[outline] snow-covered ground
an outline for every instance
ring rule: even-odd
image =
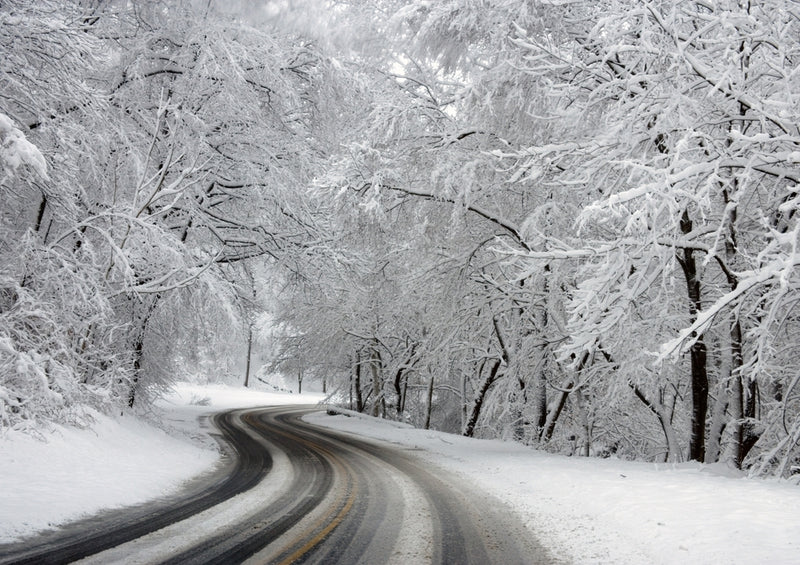
[[[411,448],[430,463],[448,469],[509,504],[554,556],[577,563],[800,564],[800,487],[784,483],[741,478],[716,467],[693,465],[670,466],[546,455],[508,442],[468,439],[360,416],[330,416],[322,412],[306,417],[311,422]],[[234,407],[318,402],[321,396],[266,393],[220,386],[180,385],[172,396],[160,404],[169,433],[132,417],[110,418],[99,416],[93,430],[58,428],[47,436],[47,443],[10,432],[0,439],[0,544],[103,508],[123,506],[178,489],[183,482],[215,465],[219,459],[214,443],[197,422],[199,416]]]

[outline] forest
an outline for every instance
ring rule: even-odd
[[[648,461],[724,463],[755,476],[790,477],[800,472],[800,4],[791,0],[289,0],[265,2],[198,0],[3,0],[0,14],[0,427],[32,432],[52,422],[91,425],[88,411],[144,410],[175,381],[196,374],[256,379],[256,356],[266,369],[323,386],[332,403],[384,418],[475,437],[508,439],[554,453]]]

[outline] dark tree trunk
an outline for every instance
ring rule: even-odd
[[[570,393],[574,391],[575,379],[570,379],[566,386],[560,391],[558,400],[553,408],[547,415],[547,419],[543,428],[540,440],[543,444],[550,441],[556,424],[562,412]],[[588,350],[582,356],[578,365],[577,370],[578,375],[585,368],[590,358]]]
[[[495,359],[489,372],[482,384],[475,399],[471,413],[464,430],[463,435],[467,437],[472,437],[474,433],[475,427],[480,416],[481,410],[487,393],[491,386],[498,378],[499,370],[501,366],[501,360]]]
[[[542,432],[541,441],[543,443],[549,442],[552,437],[556,424],[562,412],[571,391],[571,387],[573,386],[573,381],[570,381],[565,389],[560,392],[559,397],[552,411],[548,415],[545,425]]]
[[[744,406],[744,394],[741,371],[740,370],[743,363],[741,343],[741,327],[737,319],[731,326],[731,361],[732,365],[731,369],[732,397],[732,413],[734,429],[733,435],[735,444],[735,455],[734,462],[737,468],[741,468],[741,465],[744,458],[743,447],[743,439],[744,429],[743,420],[745,411]]]
[[[514,410],[514,439],[517,441],[524,441],[525,435],[526,420],[523,408],[527,403],[526,383],[522,378],[518,378],[517,380],[519,387],[519,398],[515,398],[515,404],[517,405]]]
[[[705,453],[705,432],[708,403],[708,380],[706,368],[706,350],[704,342],[700,341],[694,344],[690,352],[691,360],[692,384],[692,417],[690,443],[690,460],[704,461]]]
[[[354,389],[356,404],[356,411],[360,413],[363,412],[364,406],[361,388],[361,359],[360,353],[356,353],[356,361],[354,369]]]
[[[370,360],[371,386],[372,392],[375,396],[373,402],[372,415],[376,417],[382,413],[385,417],[385,403],[383,385],[383,365],[381,356],[379,351],[373,346],[370,353]]]
[[[402,384],[403,380],[404,368],[402,367],[397,370],[393,383],[396,396],[396,413],[398,417],[402,414],[404,402],[403,395],[403,388]]]
[[[244,383],[244,387],[249,387],[249,382],[251,365],[252,343],[253,338],[252,331],[252,326],[249,326],[248,331],[248,339],[246,359],[245,378]]]
[[[537,433],[540,434],[544,430],[547,420],[547,399],[546,380],[544,375],[540,373],[535,376],[535,392],[536,426]]]
[[[133,363],[133,377],[128,390],[127,404],[132,409],[137,397],[141,374],[141,368],[144,349],[144,343],[147,331],[147,327],[150,319],[160,299],[160,294],[156,294],[146,308],[146,311],[139,322],[139,326],[134,340],[133,347],[134,356]]]
[[[405,410],[406,403],[407,399],[408,383],[408,378],[405,378],[404,381],[403,385],[402,398],[402,403],[400,408],[400,412],[403,413]]]
[[[134,346],[133,378],[129,386],[127,402],[129,408],[133,408],[135,403],[140,378],[141,364],[141,360],[143,353],[144,331],[141,331],[137,337]]]
[[[398,368],[393,382],[395,391],[397,398],[397,403],[396,410],[399,417],[405,410],[406,400],[406,396],[408,385],[408,370],[413,367],[416,350],[416,346],[415,345],[411,347],[409,352],[405,359],[405,363]]]
[[[47,197],[43,194],[38,210],[34,228],[35,231],[38,232],[41,230],[42,223],[47,206]]]
[[[426,417],[424,425],[424,429],[430,429],[431,416],[432,412],[432,405],[434,385],[434,379],[433,375],[431,375],[428,386],[427,392],[427,396]]]
[[[756,429],[754,422],[758,415],[757,410],[758,390],[757,381],[753,379],[747,379],[746,383],[742,386],[745,392],[744,409],[744,421],[742,427],[742,435],[739,454],[741,464],[760,438],[760,434]]]
[[[545,427],[547,420],[547,385],[545,375],[547,368],[547,359],[550,352],[547,345],[542,345],[539,352],[540,358],[538,366],[538,370],[534,376],[534,384],[533,389],[536,433],[540,436]],[[549,323],[549,319],[547,307],[549,298],[549,287],[547,275],[545,275],[542,291],[544,297],[545,305],[539,308],[536,315],[539,327],[539,332],[545,333]],[[546,274],[550,272],[549,263],[544,269]]]
[[[705,454],[705,433],[708,403],[708,394],[709,390],[707,370],[707,355],[706,346],[702,335],[692,334],[695,341],[690,349],[692,408],[689,458],[693,460],[703,462]],[[679,252],[677,259],[682,268],[686,280],[691,322],[695,322],[702,307],[701,298],[701,288],[693,249],[685,248]],[[694,228],[687,209],[683,211],[680,223],[682,233],[689,234]]]

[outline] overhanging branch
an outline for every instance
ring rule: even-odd
[[[524,250],[531,251],[531,249],[524,240],[518,227],[511,222],[484,208],[473,204],[466,204],[465,209],[500,227],[510,235]],[[414,189],[392,186],[386,186],[385,188],[408,195],[434,201],[452,204],[459,204],[455,199],[444,197]]]

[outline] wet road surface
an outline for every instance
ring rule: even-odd
[[[370,441],[302,422],[302,415],[320,408],[277,407],[226,412],[212,417],[228,453],[223,466],[191,483],[181,494],[157,502],[103,514],[17,544],[0,546],[0,564],[45,563],[112,563],[227,564],[232,563],[417,564],[530,564],[554,562],[507,507],[451,474],[430,466],[408,449]]]

